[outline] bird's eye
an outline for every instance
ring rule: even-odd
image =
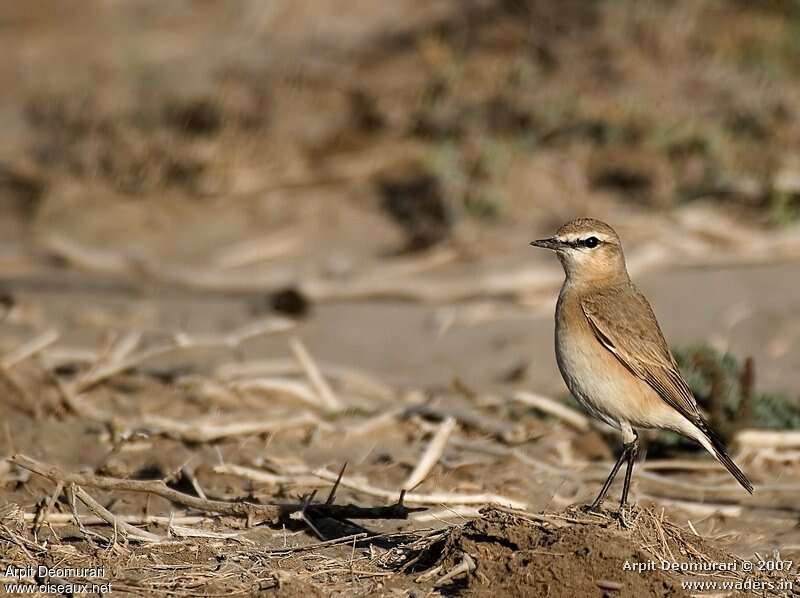
[[[598,246],[600,242],[598,238],[597,238],[593,236],[586,239],[583,244],[588,248],[594,248]]]

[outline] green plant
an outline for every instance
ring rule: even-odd
[[[502,214],[504,198],[498,186],[498,182],[505,173],[512,158],[513,147],[509,142],[489,136],[484,136],[477,139],[472,152],[451,141],[445,141],[434,145],[426,161],[429,168],[442,183],[447,193],[468,216],[483,221],[494,221]]]
[[[723,353],[707,345],[697,345],[672,349],[683,375],[701,407],[708,415],[712,425],[727,441],[741,428],[750,427],[773,429],[800,429],[800,401],[781,393],[767,392],[757,392],[754,388],[755,371],[752,359],[739,360],[729,353]],[[669,454],[677,450],[700,450],[698,445],[673,433],[662,431],[648,447],[649,453],[655,455]]]
[[[787,226],[797,221],[800,217],[800,201],[797,195],[789,192],[773,189],[767,194],[766,203],[770,218],[773,223],[779,226]]]

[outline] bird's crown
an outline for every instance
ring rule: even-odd
[[[556,233],[555,238],[565,241],[574,241],[588,238],[593,236],[597,238],[601,241],[619,244],[619,237],[612,227],[605,223],[599,220],[591,218],[579,218],[571,221],[560,227]]]

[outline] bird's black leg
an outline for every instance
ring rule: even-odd
[[[627,453],[627,464],[620,506],[621,510],[627,503],[628,493],[631,481],[633,467],[639,452],[639,435],[634,431],[634,440],[624,446],[623,454]]]
[[[633,443],[629,444],[624,444],[622,453],[615,464],[601,490],[594,502],[589,506],[588,511],[593,512],[597,512],[605,499],[605,497],[616,475],[624,460],[626,460],[631,447]]]

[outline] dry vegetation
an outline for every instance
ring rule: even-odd
[[[800,286],[799,58],[800,13],[789,1],[560,2],[518,0],[296,2],[88,3],[67,13],[43,0],[0,7],[0,78],[7,91],[0,99],[0,309],[0,571],[10,565],[101,566],[115,594],[179,596],[272,593],[278,595],[683,596],[682,579],[773,583],[764,595],[788,595],[774,585],[798,572],[742,573],[741,563],[800,557],[797,522],[800,491]],[[748,497],[719,466],[669,437],[651,436],[649,458],[638,466],[633,492],[639,506],[621,514],[589,515],[574,507],[594,495],[613,461],[618,438],[565,401],[552,357],[552,305],[562,276],[555,265],[529,253],[526,242],[571,217],[588,213],[610,221],[623,233],[631,273],[648,287],[670,338],[707,345],[679,352],[680,361],[699,397],[758,488]],[[622,565],[651,559],[688,563],[737,562],[733,573],[629,572]]]
[[[2,537],[5,565],[100,566],[116,591],[189,595],[276,589],[287,595],[335,591],[356,594],[406,592],[539,593],[610,591],[630,595],[684,595],[677,572],[636,575],[623,571],[624,561],[743,562],[700,536],[697,526],[712,535],[717,521],[772,517],[778,526],[784,513],[795,513],[800,484],[769,483],[767,473],[795,460],[797,432],[740,432],[740,459],[761,473],[757,495],[745,496],[715,463],[683,459],[649,460],[638,468],[638,501],[670,507],[690,518],[687,531],[668,521],[660,507],[637,507],[618,518],[558,510],[595,491],[610,463],[576,457],[573,450],[596,424],[554,399],[521,391],[510,397],[477,395],[458,383],[450,392],[395,388],[359,370],[317,362],[297,336],[289,338],[286,350],[293,358],[223,361],[207,374],[190,357],[202,349],[223,347],[223,356],[261,335],[291,335],[292,321],[268,318],[226,335],[149,340],[136,333],[119,336],[94,355],[58,343],[53,331],[32,339],[3,357],[3,376],[16,410],[48,430],[23,439],[6,421],[6,441],[12,449],[20,441],[32,454],[51,454],[54,443],[69,447],[71,440],[47,435],[84,428],[96,447],[91,468],[63,467],[19,453],[10,456],[2,473],[11,502],[2,510]],[[495,462],[509,475],[524,474],[532,484],[542,479],[559,480],[560,491],[544,490],[550,508],[535,514],[521,485],[504,475],[487,477],[480,472]],[[359,474],[329,468],[331,453],[359,458]],[[757,578],[740,572],[691,577],[733,581]],[[529,407],[553,419],[538,422],[532,412],[519,424],[517,404]],[[182,356],[180,368],[152,369],[169,354]],[[707,477],[704,483],[683,480],[674,473]],[[346,505],[336,496],[346,493],[360,500]],[[785,574],[758,578],[777,583]]]

